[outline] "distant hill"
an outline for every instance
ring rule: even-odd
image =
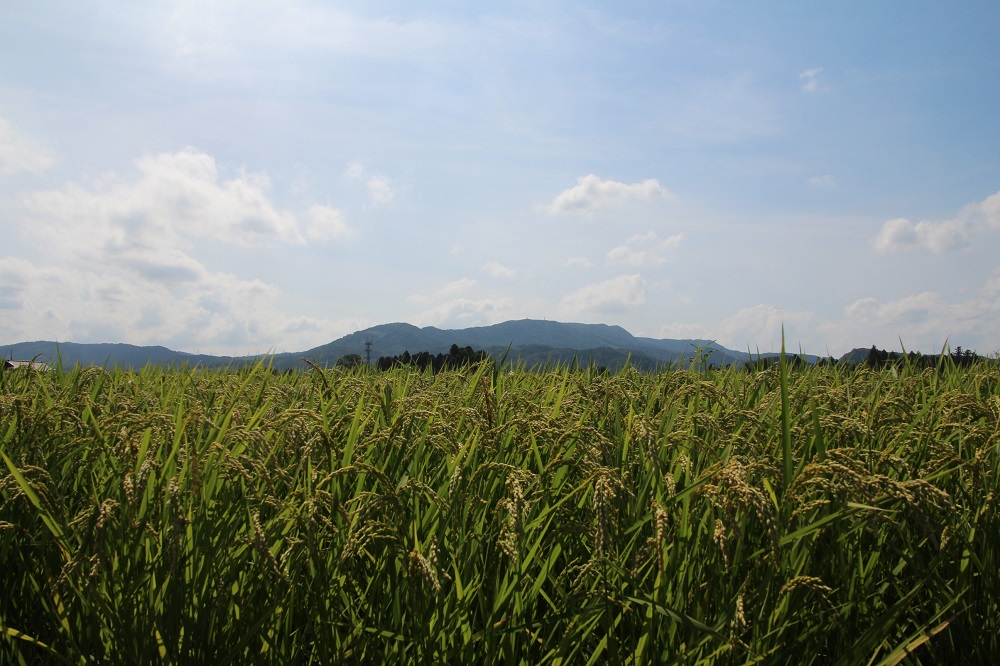
[[[68,342],[60,343],[49,341],[33,341],[0,346],[0,354],[5,359],[30,360],[36,357],[55,368],[61,361],[64,367],[71,367],[76,364],[112,367],[114,366],[137,369],[149,365],[198,365],[204,367],[220,367],[230,365],[236,362],[244,363],[247,359],[235,359],[231,357],[196,354],[174,351],[162,346],[142,346],[114,343],[97,343],[93,344]]]
[[[741,364],[753,358],[748,353],[730,350],[710,341],[695,339],[679,340],[636,337],[621,327],[602,324],[586,324],[524,319],[486,326],[449,330],[398,323],[383,324],[350,334],[326,344],[302,352],[278,354],[268,359],[275,369],[305,368],[309,366],[303,359],[322,367],[331,366],[339,359],[350,354],[365,355],[365,342],[372,342],[372,362],[380,357],[422,352],[447,353],[452,344],[487,351],[497,359],[507,353],[507,360],[531,367],[552,363],[596,365],[615,370],[628,363],[643,369],[655,369],[678,363],[687,364],[697,357],[714,366]],[[36,357],[53,366],[61,360],[66,367],[75,364],[139,368],[148,364],[171,365],[185,364],[206,367],[221,367],[252,362],[261,357],[232,357],[185,353],[158,346],[139,346],[124,344],[98,344],[60,343],[39,341],[0,346],[0,355],[6,359],[29,360]],[[815,361],[810,355],[806,360]]]
[[[870,348],[855,348],[838,358],[840,363],[851,364],[859,364],[865,362],[870,352]]]
[[[379,357],[427,351],[433,354],[444,353],[454,344],[485,350],[496,358],[507,352],[508,361],[519,361],[528,366],[542,365],[548,362],[568,363],[574,360],[583,365],[595,364],[613,369],[621,367],[627,359],[638,367],[651,369],[689,360],[702,353],[710,364],[725,365],[744,362],[751,357],[746,353],[729,350],[711,341],[638,338],[621,327],[602,324],[585,324],[525,319],[486,326],[452,330],[444,330],[433,327],[420,328],[404,323],[384,324],[350,334],[332,342],[297,354],[281,354],[274,357],[275,366],[280,368],[297,366],[303,357],[320,366],[331,365],[347,354],[364,354],[366,341],[371,341],[373,361]]]

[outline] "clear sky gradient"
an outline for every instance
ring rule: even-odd
[[[783,324],[790,347],[837,356],[859,345],[938,352],[946,342],[992,354],[1000,348],[1000,2],[981,2],[515,2],[47,2],[9,0],[0,4],[0,343],[34,340],[159,344],[190,352],[237,354],[304,350],[372,325],[397,321],[455,329],[523,318],[617,324],[642,337],[712,339],[732,349],[778,350]]]

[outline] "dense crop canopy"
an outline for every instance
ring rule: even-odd
[[[510,372],[487,365],[435,374],[400,369],[378,374],[361,368],[278,375],[262,367],[240,372],[169,371],[113,372],[92,368],[0,375],[0,662],[277,664],[400,661],[427,663],[749,662],[896,663],[909,655],[923,663],[985,662],[1000,654],[1000,528],[996,516],[1000,435],[1000,370],[986,361],[969,368],[905,369],[774,368],[754,374],[728,370],[603,374],[591,371]]]

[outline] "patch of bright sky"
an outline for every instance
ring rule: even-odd
[[[44,339],[162,344],[183,350],[233,354],[303,350],[371,325],[394,321],[457,328],[525,317],[616,324],[644,337],[709,338],[736,349],[776,350],[783,323],[791,346],[838,355],[860,345],[938,351],[946,341],[988,353],[1000,350],[1000,97],[1000,6],[994,2],[768,3],[719,2],[515,3],[485,8],[467,3],[155,2],[136,4],[13,1],[0,10],[0,342]]]

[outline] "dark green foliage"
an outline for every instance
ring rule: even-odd
[[[364,363],[364,359],[358,354],[348,354],[338,359],[335,366],[349,369],[362,366]]]
[[[452,344],[448,354],[441,353],[434,355],[425,351],[411,356],[407,350],[400,356],[384,356],[379,358],[376,363],[377,369],[385,371],[393,368],[414,367],[422,371],[430,370],[437,372],[447,369],[456,369],[474,366],[491,360],[487,352],[474,350],[469,346],[460,349],[457,344]]]

